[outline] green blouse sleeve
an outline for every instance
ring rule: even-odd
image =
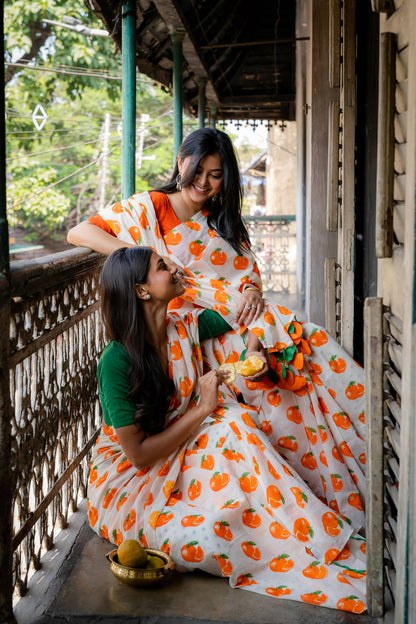
[[[112,341],[105,348],[102,353],[98,366],[97,371],[100,399],[105,423],[116,428],[133,424],[135,415],[135,409],[134,404],[128,397],[130,389],[129,384],[129,379],[130,359],[125,350],[120,343]]]
[[[223,318],[220,314],[212,310],[207,309],[200,314],[198,318],[199,339],[201,343],[209,338],[213,338],[219,335],[230,331],[232,328]]]

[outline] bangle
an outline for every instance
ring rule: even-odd
[[[254,286],[248,286],[244,288],[243,292],[250,291],[254,291],[258,293],[263,297],[263,292]]]

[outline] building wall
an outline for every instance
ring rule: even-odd
[[[266,167],[267,173],[266,198],[266,213],[272,215],[292,215],[296,214],[296,155],[297,141],[296,122],[284,122],[284,124],[274,125],[269,129],[268,136],[268,147]]]
[[[398,505],[395,598],[395,623],[416,621],[416,601],[414,589],[416,581],[416,552],[414,542],[416,538],[416,454],[415,421],[416,417],[415,396],[416,377],[415,362],[416,343],[414,287],[415,275],[415,194],[416,166],[415,162],[416,146],[416,3],[412,0],[395,0],[392,15],[380,15],[380,33],[393,33],[395,42],[394,68],[395,72],[394,107],[394,145],[392,218],[390,222],[393,238],[391,256],[378,259],[378,295],[391,312],[402,331],[398,338],[387,326],[388,359],[386,365],[395,370],[400,378],[399,419],[394,423],[399,442],[397,449],[400,461]],[[385,392],[390,390],[386,381]]]

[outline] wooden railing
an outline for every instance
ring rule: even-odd
[[[3,460],[9,463],[11,485],[7,499],[1,501],[11,514],[0,516],[2,544],[12,544],[13,556],[11,569],[1,571],[0,600],[3,605],[11,604],[10,591],[16,598],[25,594],[30,575],[41,567],[41,555],[52,547],[56,533],[66,526],[68,518],[81,499],[85,498],[88,469],[87,454],[95,439],[100,420],[95,371],[98,357],[104,345],[97,287],[103,257],[85,250],[76,249],[35,260],[11,263],[11,290],[4,285],[0,294],[2,307],[9,311],[9,319],[2,317],[2,341],[9,342],[8,371],[4,371],[1,400],[3,416],[9,427],[0,439],[0,453]],[[13,531],[10,535],[10,516]]]

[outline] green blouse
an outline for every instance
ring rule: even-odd
[[[112,340],[104,349],[99,360],[97,371],[100,398],[105,424],[117,428],[133,424],[135,413],[134,403],[128,397],[130,389],[129,380],[130,359],[122,344]],[[200,342],[229,331],[232,327],[217,313],[210,310],[205,310],[198,316],[198,325]]]

